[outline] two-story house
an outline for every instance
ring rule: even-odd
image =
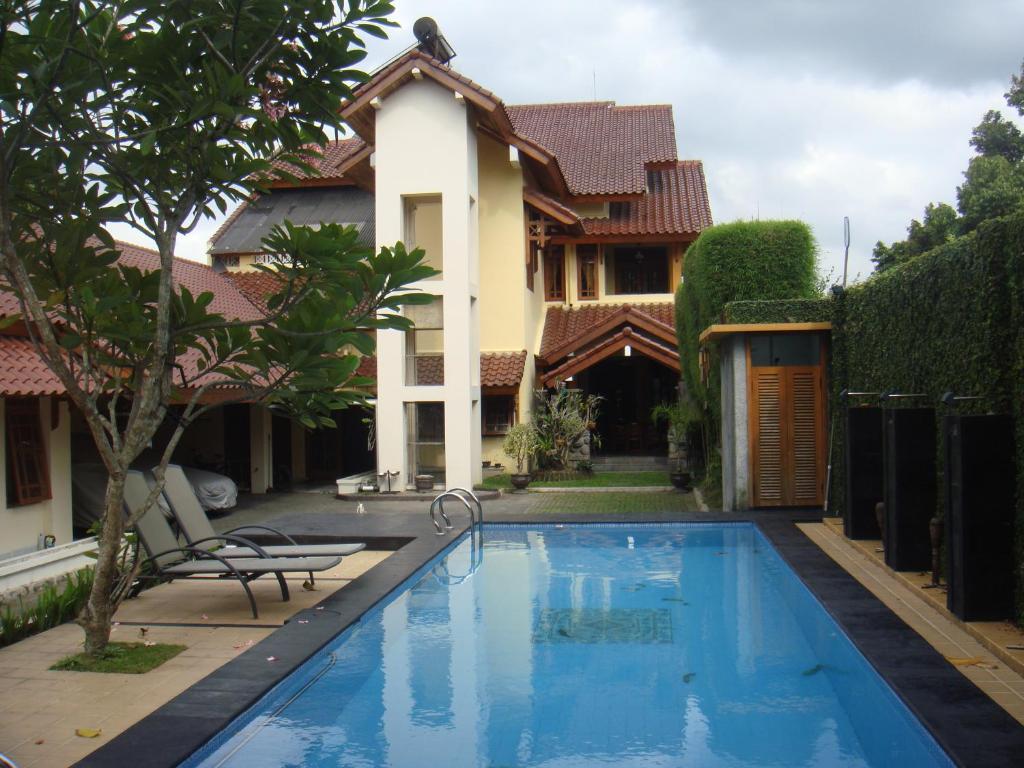
[[[245,293],[257,299],[267,276],[251,268],[264,260],[259,243],[275,223],[347,222],[359,228],[366,244],[385,245],[400,241],[423,248],[439,275],[415,287],[436,297],[431,305],[407,308],[416,330],[379,332],[377,359],[364,361],[363,371],[376,374],[376,470],[400,473],[399,485],[411,485],[415,474],[428,473],[445,486],[469,486],[480,480],[483,460],[504,461],[500,442],[511,424],[531,419],[534,389],[568,384],[606,398],[598,426],[605,452],[654,452],[660,440],[649,418],[650,407],[674,397],[681,367],[675,341],[672,300],[688,245],[712,222],[701,162],[678,159],[672,110],[668,105],[619,106],[612,102],[513,105],[415,48],[374,73],[343,106],[342,113],[353,134],[323,147],[314,174],[296,172],[235,212],[210,242],[214,269],[225,271]]]

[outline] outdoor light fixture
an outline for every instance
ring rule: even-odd
[[[624,356],[626,357],[630,357],[631,355],[631,346],[627,344],[624,348]]]

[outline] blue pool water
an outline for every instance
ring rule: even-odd
[[[952,764],[753,525],[668,524],[664,525],[486,526],[482,550],[464,537],[444,558],[425,567],[396,598],[363,618],[188,763],[197,766],[453,766],[639,767],[698,766],[947,766]]]

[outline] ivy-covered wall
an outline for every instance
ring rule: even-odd
[[[842,408],[837,395],[841,390],[882,391],[893,389],[927,396],[908,405],[923,403],[936,406],[937,419],[942,418],[938,398],[946,391],[982,398],[964,403],[961,412],[1013,413],[1017,431],[1016,576],[1017,618],[1024,622],[1024,215],[989,222],[977,231],[876,276],[832,300],[833,344],[832,348],[833,422],[836,432],[833,460],[832,508],[842,511],[844,442]],[[944,447],[940,442],[937,456],[940,516],[943,512]]]
[[[801,322],[828,322],[831,318],[832,301],[824,298],[814,298],[812,299],[754,300],[733,301],[726,304],[723,310],[723,323],[734,324],[792,323]]]

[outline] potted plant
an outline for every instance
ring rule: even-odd
[[[675,488],[686,491],[692,490],[692,474],[690,470],[687,431],[693,417],[682,398],[678,398],[673,404],[662,403],[651,409],[651,418],[655,424],[664,419],[668,424],[668,453],[671,464],[670,481]]]
[[[503,449],[506,455],[515,460],[517,469],[516,473],[511,474],[512,485],[518,490],[524,490],[530,482],[529,465],[530,458],[536,451],[539,444],[536,431],[531,423],[520,423],[515,425],[508,431],[503,444]]]

